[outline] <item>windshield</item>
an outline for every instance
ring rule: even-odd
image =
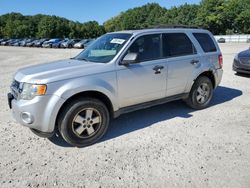
[[[89,46],[77,56],[76,55],[75,59],[102,63],[106,63],[112,60],[115,56],[120,50],[131,36],[131,34],[121,33],[109,33],[111,34],[106,34],[102,36],[96,40]]]

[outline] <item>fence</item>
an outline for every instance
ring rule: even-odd
[[[227,41],[225,42],[249,42],[250,44],[250,34],[247,35],[243,34],[241,35],[218,35],[214,36],[216,40],[221,39],[219,38],[223,38]]]

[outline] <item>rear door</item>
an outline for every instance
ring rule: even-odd
[[[192,74],[200,65],[200,58],[193,44],[187,34],[183,32],[184,33],[165,33],[162,35],[163,55],[164,58],[167,58],[168,73],[167,84],[167,89],[166,96],[171,96],[184,93],[188,83],[191,78],[192,80]]]
[[[211,68],[212,69],[216,69],[221,68],[221,67],[218,61],[219,57],[221,54],[219,47],[211,34],[207,33],[203,33],[195,32],[193,34],[194,37],[198,42],[204,54],[203,55],[203,61],[201,61],[208,64],[206,66]],[[212,68],[211,66],[213,66]]]

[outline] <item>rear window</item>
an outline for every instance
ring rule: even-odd
[[[193,33],[194,37],[196,38],[203,50],[203,51],[207,53],[208,52],[216,52],[217,50],[213,40],[212,39],[207,33]]]
[[[191,41],[186,34],[182,33],[166,33],[165,35],[164,33],[162,37],[163,41],[163,56],[166,57],[172,57],[189,55],[196,54],[196,50],[194,46]]]

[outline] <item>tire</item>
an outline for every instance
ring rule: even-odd
[[[43,138],[51,138],[54,134],[54,132],[50,133],[45,133],[31,128],[29,129],[36,135]]]
[[[211,81],[208,77],[204,76],[199,76],[194,83],[187,99],[185,99],[186,104],[191,108],[199,110],[208,107],[213,95],[213,86]]]
[[[82,98],[73,101],[64,108],[63,112],[59,115],[58,122],[58,129],[61,135],[65,141],[71,145],[79,147],[83,147],[88,146],[95,143],[103,137],[107,130],[109,125],[109,112],[106,106],[100,101],[96,99],[92,98]]]

